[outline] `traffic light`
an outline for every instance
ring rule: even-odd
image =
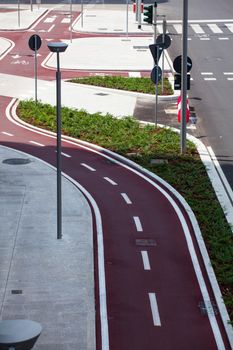
[[[143,15],[144,13],[144,17],[143,21],[149,23],[147,24],[152,24],[153,22],[153,5],[148,5],[150,6],[144,6],[144,10]]]

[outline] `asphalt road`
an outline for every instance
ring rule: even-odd
[[[194,106],[198,119],[197,128],[193,135],[201,138],[204,143],[212,148],[224,172],[231,187],[233,188],[233,172],[232,166],[233,162],[232,145],[233,119],[232,120],[233,70],[232,58],[233,52],[233,29],[232,0],[224,0],[220,2],[216,0],[206,1],[197,0],[197,1],[189,1],[189,27],[188,56],[193,60],[193,67],[191,73],[193,79],[189,93],[190,105]],[[177,0],[173,0],[160,6],[161,13],[167,13],[167,18],[172,21],[168,24],[168,30],[173,40],[169,52],[172,59],[181,54],[182,50],[181,34],[180,32],[182,23],[172,23],[173,20],[177,20],[182,18],[182,6],[181,2]]]

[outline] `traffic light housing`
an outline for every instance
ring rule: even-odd
[[[152,24],[153,22],[153,5],[148,5],[150,6],[144,6],[144,10],[143,15],[144,13],[144,17],[143,21],[149,23],[147,24]]]

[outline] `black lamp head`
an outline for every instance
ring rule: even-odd
[[[67,48],[68,46],[69,45],[63,42],[51,42],[47,44],[48,47],[51,52],[58,52],[56,53],[64,52]]]

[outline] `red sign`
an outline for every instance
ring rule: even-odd
[[[178,122],[182,121],[181,120],[181,96],[179,96],[177,100],[178,116]],[[186,103],[186,121],[188,124],[190,116],[189,103],[187,98]]]

